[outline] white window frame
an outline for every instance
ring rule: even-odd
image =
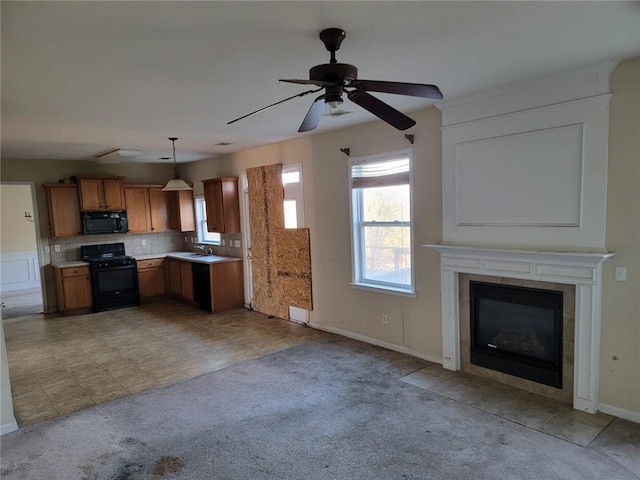
[[[295,164],[291,164],[283,165],[282,170],[284,194],[284,200],[296,200],[297,228],[302,228],[305,226],[304,209],[304,195],[303,182],[302,163],[297,163]],[[299,172],[299,181],[294,183],[284,183],[284,175],[288,173],[292,173],[295,172]]]
[[[351,200],[350,210],[351,226],[352,268],[352,281],[351,286],[355,288],[411,297],[416,297],[415,292],[414,215],[413,162],[413,147],[376,154],[366,155],[349,158],[349,188]],[[370,163],[396,159],[400,157],[409,157],[409,201],[410,205],[409,212],[409,222],[365,222],[361,221],[362,207],[362,190],[352,188],[352,167],[357,164]],[[409,287],[399,284],[373,281],[362,278],[364,255],[363,239],[361,226],[367,225],[386,226],[409,226],[410,232],[411,283]]]
[[[212,234],[215,232],[208,232],[206,224],[206,213],[204,196],[196,196],[194,199],[194,203],[196,222],[196,231],[198,243],[220,246],[222,245],[222,239],[221,234],[218,233],[219,240],[207,240],[206,237],[207,233]]]

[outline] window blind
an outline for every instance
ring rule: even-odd
[[[362,188],[388,186],[401,185],[410,183],[409,171],[410,169],[409,157],[403,157],[387,160],[366,162],[352,165],[351,170],[351,179],[353,188]]]

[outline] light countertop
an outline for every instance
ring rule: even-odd
[[[242,261],[242,258],[221,256],[215,255],[202,255],[198,253],[192,252],[176,251],[178,252],[170,252],[135,255],[134,258],[139,261],[162,258],[171,258],[198,263],[204,263],[209,264],[216,263]],[[88,266],[89,262],[77,261],[52,263],[51,265],[55,268],[68,268]]]

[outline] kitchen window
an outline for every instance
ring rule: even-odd
[[[196,225],[198,243],[201,243],[217,245],[221,245],[221,233],[209,232],[207,228],[206,209],[206,205],[204,197],[195,197],[195,203]]]
[[[351,199],[353,274],[353,285],[360,288],[382,290],[387,292],[414,296],[414,286],[411,200],[412,196],[412,181],[411,176],[412,148],[383,154],[350,158],[350,179]]]

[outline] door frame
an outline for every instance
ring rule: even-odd
[[[245,308],[253,310],[253,288],[252,275],[251,252],[250,224],[249,217],[248,188],[246,170],[240,174],[240,183],[239,187],[240,193],[240,212],[242,228],[242,242],[243,262],[244,280]]]
[[[38,204],[36,191],[35,182],[23,181],[0,181],[0,185],[25,185],[30,186],[32,215],[35,227],[36,245],[38,266],[37,267],[39,275],[40,287],[42,297],[43,309],[45,313],[49,311],[49,306],[47,300],[48,296],[46,287],[44,265],[43,247],[40,226],[40,220]]]

